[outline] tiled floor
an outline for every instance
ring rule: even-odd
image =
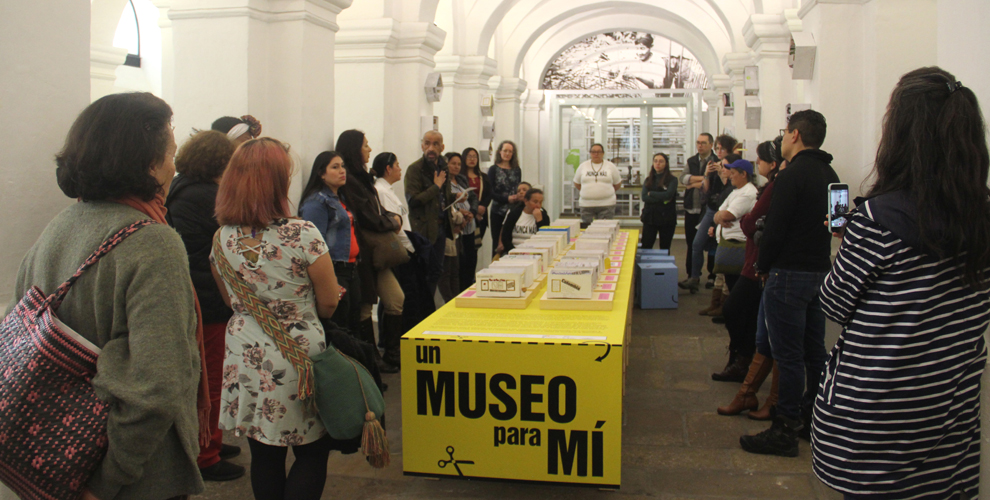
[[[801,441],[799,458],[755,456],[739,449],[738,436],[767,428],[767,423],[751,421],[744,416],[728,417],[717,415],[714,408],[729,401],[738,389],[738,384],[713,382],[709,373],[725,365],[727,336],[725,328],[714,324],[696,313],[707,305],[711,293],[703,291],[695,295],[681,294],[679,311],[648,311],[635,309],[625,403],[626,421],[623,433],[623,481],[620,491],[602,491],[586,488],[538,486],[524,484],[414,478],[402,476],[399,376],[386,376],[390,388],[386,394],[393,462],[388,469],[375,470],[355,455],[331,455],[329,475],[323,499],[428,499],[439,498],[512,499],[657,498],[666,500],[685,499],[838,499],[842,497],[822,484],[812,475],[808,443]],[[239,500],[252,498],[249,477],[226,483],[209,483],[201,500]],[[673,252],[681,263],[685,249],[684,240],[675,240]],[[837,326],[829,324],[826,344],[830,347],[838,335]],[[248,467],[251,458],[245,453],[233,461]],[[230,437],[227,442],[247,448],[245,441]],[[760,401],[769,389],[769,380],[761,392]]]

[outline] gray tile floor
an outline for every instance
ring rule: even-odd
[[[332,455],[323,499],[435,499],[496,499],[657,498],[666,500],[695,499],[841,499],[840,495],[820,483],[811,472],[809,444],[801,441],[799,458],[766,457],[747,454],[738,447],[738,436],[767,428],[767,423],[751,421],[744,416],[728,417],[717,415],[714,408],[731,400],[739,385],[712,381],[709,374],[725,365],[727,331],[696,312],[707,306],[711,294],[705,290],[695,295],[681,294],[679,311],[634,309],[631,350],[625,402],[626,422],[623,434],[623,482],[620,491],[601,491],[589,488],[537,486],[524,484],[415,478],[402,476],[400,404],[400,383],[397,374],[385,377],[390,389],[386,392],[393,462],[389,468],[376,471],[355,455]],[[226,483],[208,483],[205,493],[195,499],[239,500],[252,498],[249,477]],[[226,442],[241,445],[246,452],[233,461],[248,467],[250,461],[245,440],[227,436]],[[681,264],[686,247],[683,240],[675,240],[673,251]],[[828,347],[837,339],[838,327],[829,323]],[[759,395],[761,402],[769,389],[769,380]]]

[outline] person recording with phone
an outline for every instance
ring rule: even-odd
[[[717,158],[710,158],[705,168],[700,191],[705,203],[695,236],[691,245],[691,267],[689,271],[689,278],[679,283],[680,288],[690,290],[692,294],[698,292],[702,268],[705,264],[703,252],[708,251],[708,264],[709,274],[706,288],[713,288],[715,284],[715,277],[712,273],[716,248],[715,241],[707,232],[719,207],[717,196],[722,192],[726,185],[719,175],[720,161],[733,152],[736,144],[736,139],[727,135],[720,135],[716,140],[716,152]]]
[[[696,140],[696,146],[697,154],[687,159],[687,168],[679,180],[686,187],[683,195],[685,240],[687,244],[687,250],[685,262],[685,270],[690,278],[693,254],[693,243],[705,206],[706,199],[701,189],[706,170],[709,162],[715,160],[716,156],[713,151],[714,137],[708,133],[701,133]]]

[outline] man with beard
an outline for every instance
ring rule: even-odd
[[[421,144],[423,156],[408,166],[405,177],[405,193],[410,209],[409,218],[412,230],[426,237],[433,245],[427,282],[431,293],[435,293],[439,281],[442,274],[446,239],[452,237],[449,214],[443,209],[454,201],[447,175],[446,166],[441,155],[444,149],[443,138],[439,132],[432,130],[424,134]]]

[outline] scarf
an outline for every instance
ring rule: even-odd
[[[209,425],[211,407],[209,395],[204,340],[204,334],[200,304],[194,288],[193,289],[194,303],[197,317],[196,326],[196,339],[199,350],[201,365],[201,373],[197,396],[197,409],[199,428],[199,442],[201,448],[209,445],[211,437]],[[165,198],[159,193],[152,201],[145,201],[133,196],[126,197],[114,200],[118,203],[129,206],[143,213],[160,224],[167,224],[165,216],[167,210],[165,206]]]

